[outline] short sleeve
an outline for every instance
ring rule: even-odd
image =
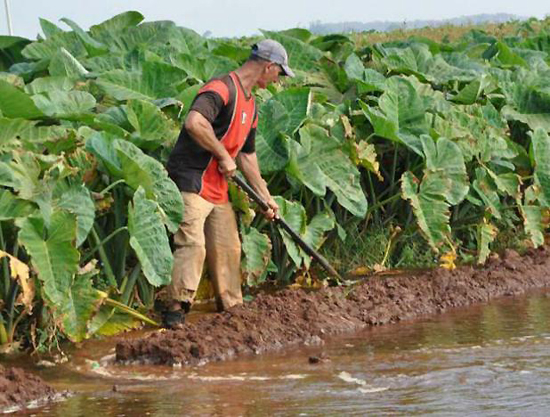
[[[216,79],[211,81],[210,81],[201,87],[190,109],[198,112],[204,116],[211,124],[218,115],[223,107],[228,104],[229,98],[229,90],[226,84],[220,80]]]
[[[241,152],[249,154],[255,152],[255,144],[256,128],[251,128],[251,129],[243,146],[241,149]]]
[[[241,152],[249,154],[255,152],[255,140],[256,132],[258,121],[258,114],[256,110],[255,110],[254,114],[254,118],[251,129],[248,135],[242,148],[241,147]]]
[[[200,94],[195,98],[191,106],[190,110],[196,111],[202,115],[211,123],[214,121],[222,109],[224,105],[222,98],[215,92],[209,91]]]

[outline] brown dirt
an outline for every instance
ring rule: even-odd
[[[17,406],[23,408],[31,401],[41,399],[47,400],[52,398],[57,392],[45,383],[42,379],[19,368],[5,368],[0,365],[0,411]]]
[[[357,286],[328,288],[320,291],[285,290],[273,295],[261,294],[254,301],[222,313],[205,316],[195,323],[187,324],[181,330],[156,332],[144,338],[119,342],[116,347],[116,359],[122,363],[148,363],[174,365],[190,365],[228,359],[243,354],[258,354],[300,344],[321,343],[324,336],[359,330],[368,326],[376,326],[443,312],[449,308],[460,307],[482,302],[498,297],[523,294],[526,290],[550,286],[550,250],[545,248],[531,250],[522,258],[513,250],[506,251],[502,257],[489,260],[483,268],[467,266],[451,271],[441,269],[398,276],[373,276]]]

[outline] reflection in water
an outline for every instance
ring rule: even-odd
[[[80,393],[68,400],[23,413],[27,415],[80,416],[98,416],[247,415],[422,415],[430,413],[448,415],[547,415],[550,411],[550,296],[539,294],[455,311],[427,319],[370,329],[362,333],[332,339],[321,347],[288,350],[277,354],[246,358],[191,368],[101,366],[98,361],[109,352],[100,344],[91,343],[76,353],[68,367],[43,371],[42,376],[58,389],[70,389]],[[307,360],[312,355],[327,357],[331,360],[312,365]]]

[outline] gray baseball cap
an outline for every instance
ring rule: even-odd
[[[251,54],[274,63],[279,64],[282,68],[285,76],[294,77],[295,75],[288,65],[288,55],[284,47],[278,42],[274,40],[270,39],[265,39],[252,46],[252,50]]]

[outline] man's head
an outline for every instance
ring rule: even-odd
[[[253,45],[249,61],[258,63],[262,70],[262,75],[258,81],[258,86],[261,88],[265,88],[269,83],[277,81],[279,76],[283,75],[285,76],[294,77],[294,73],[290,68],[288,64],[288,55],[284,47],[277,41],[270,39],[265,39]]]

